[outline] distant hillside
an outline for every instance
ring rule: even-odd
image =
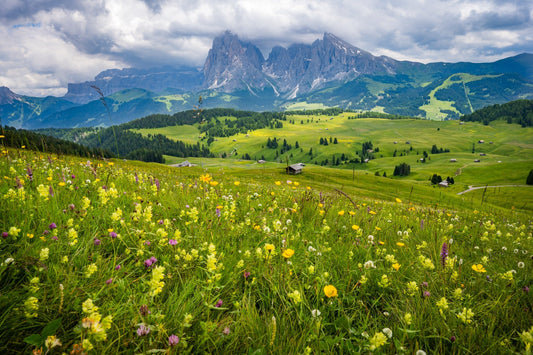
[[[474,113],[460,117],[462,121],[475,121],[487,124],[492,121],[499,120],[505,120],[509,123],[515,123],[519,124],[523,127],[529,127],[533,126],[533,100],[518,100],[500,105],[498,104],[489,106],[474,112]]]

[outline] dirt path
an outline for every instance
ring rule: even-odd
[[[461,195],[468,192],[479,189],[490,188],[510,187],[529,187],[529,185],[496,185],[494,186],[480,186],[476,187],[472,186],[469,186],[469,190],[468,188],[467,190],[457,193],[457,195]]]

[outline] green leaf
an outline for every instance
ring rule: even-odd
[[[25,342],[36,347],[40,347],[44,342],[44,340],[40,335],[36,334],[32,334],[24,339],[24,343]]]
[[[42,330],[41,335],[42,338],[45,339],[49,336],[54,335],[56,331],[59,327],[61,323],[61,318],[59,318],[52,321],[46,325],[44,329]]]

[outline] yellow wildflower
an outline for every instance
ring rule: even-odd
[[[394,263],[392,266],[393,269],[397,271],[398,271],[401,266],[402,265],[398,263]]]
[[[293,256],[294,254],[294,250],[287,248],[289,249],[285,249],[282,254],[283,257],[288,259],[289,258]]]
[[[477,272],[482,273],[486,272],[486,270],[483,266],[482,264],[474,264],[473,266],[472,264],[472,269]]]
[[[323,290],[325,294],[328,298],[335,297],[339,296],[338,295],[337,290],[333,285],[326,285]]]

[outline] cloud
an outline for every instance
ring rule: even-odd
[[[68,82],[91,80],[100,71],[108,68],[145,67],[164,65],[185,65],[202,66],[214,37],[228,30],[259,46],[266,57],[274,45],[288,46],[294,43],[311,43],[328,31],[353,44],[376,55],[387,55],[397,59],[420,61],[490,61],[526,51],[531,52],[533,47],[533,6],[530,0],[400,0],[392,1],[310,0],[306,1],[288,0],[145,0],[4,0],[0,13],[0,85],[7,85],[16,92],[38,95],[45,93],[60,93],[65,91]]]

